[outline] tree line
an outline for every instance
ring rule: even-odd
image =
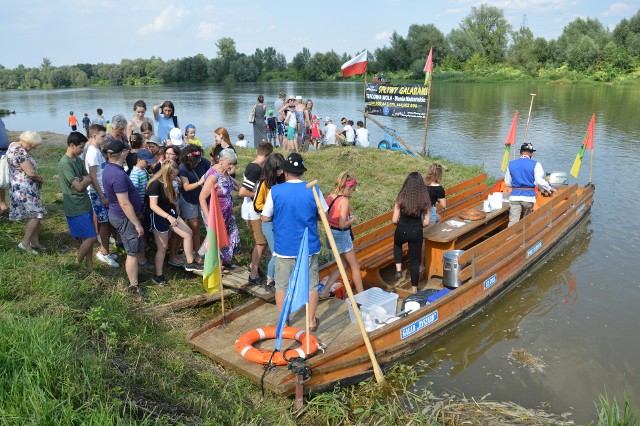
[[[406,37],[394,32],[388,45],[369,53],[368,68],[370,73],[388,72],[395,79],[420,81],[424,77],[423,69],[427,53],[432,46],[435,77],[445,79],[486,77],[492,75],[500,79],[537,78],[606,81],[616,81],[637,78],[640,61],[640,11],[629,19],[622,19],[612,32],[597,19],[579,17],[567,25],[557,39],[547,40],[534,34],[524,23],[519,29],[515,29],[505,20],[503,9],[483,4],[473,8],[457,27],[445,35],[433,24],[411,24]],[[118,64],[80,64],[55,67],[48,58],[44,58],[39,67],[28,68],[21,65],[14,69],[8,69],[0,65],[0,89],[60,88],[99,85],[137,85],[182,83],[280,81],[287,80],[329,81],[341,79],[341,65],[353,56],[346,53],[338,54],[334,51],[312,53],[305,47],[289,61],[273,47],[258,49],[251,55],[237,52],[233,38],[224,37],[216,42],[217,56],[209,59],[202,54],[194,56],[164,61],[160,58],[140,59],[124,59]]]

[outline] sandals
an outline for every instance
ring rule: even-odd
[[[320,323],[320,319],[316,317],[315,320],[316,325],[312,327],[310,327],[310,331],[313,332],[317,331],[319,327]]]

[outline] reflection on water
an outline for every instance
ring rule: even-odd
[[[621,401],[624,391],[640,406],[640,366],[637,355],[640,350],[637,315],[640,263],[636,258],[640,247],[640,168],[635,154],[640,145],[640,129],[637,118],[638,86],[515,84],[457,84],[434,82],[427,145],[428,153],[472,165],[483,165],[491,176],[499,177],[502,155],[515,110],[519,110],[517,144],[522,142],[532,93],[536,93],[527,139],[538,150],[534,156],[547,172],[560,171],[568,172],[579,148],[592,113],[596,112],[595,143],[592,180],[597,187],[591,218],[568,244],[515,288],[467,322],[454,329],[412,358],[427,360],[434,369],[423,382],[434,381],[438,389],[457,389],[469,396],[481,396],[491,391],[493,398],[513,400],[531,408],[548,401],[555,411],[573,411],[575,419],[584,424],[592,417],[594,400],[604,391]],[[68,132],[66,117],[71,109],[78,115],[102,107],[108,117],[120,112],[131,118],[133,102],[145,98],[149,107],[166,99],[174,101],[181,124],[194,123],[199,138],[208,146],[213,142],[212,131],[219,126],[227,127],[232,137],[242,132],[252,141],[252,127],[248,122],[249,112],[259,93],[264,95],[268,106],[273,104],[279,91],[314,99],[314,113],[321,117],[361,119],[363,83],[272,83],[131,87],[109,87],[39,91],[0,91],[0,107],[18,112],[4,119],[8,129],[15,130],[29,129]],[[397,129],[399,136],[421,151],[424,123],[420,120],[379,118],[383,124]],[[504,356],[519,346],[544,359],[548,366],[545,374],[535,374],[508,363]],[[577,181],[581,186],[588,181],[591,155],[587,152]],[[382,138],[382,131],[370,123],[372,147]]]

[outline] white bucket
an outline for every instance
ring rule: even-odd
[[[501,192],[497,192],[490,195],[489,198],[490,209],[493,210],[501,209],[503,200]]]

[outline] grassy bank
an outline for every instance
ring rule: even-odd
[[[93,273],[75,264],[74,258],[78,243],[70,238],[63,212],[56,175],[57,162],[64,152],[61,135],[45,134],[45,143],[33,152],[46,179],[42,197],[50,215],[43,221],[40,242],[50,250],[38,256],[27,256],[16,248],[25,226],[0,219],[0,333],[0,419],[2,424],[279,424],[459,424],[465,418],[474,419],[473,414],[451,414],[450,405],[422,390],[412,388],[420,374],[419,368],[399,365],[387,375],[388,385],[382,386],[370,383],[311,397],[301,415],[294,414],[292,400],[261,393],[259,386],[191,351],[183,342],[187,333],[219,313],[220,305],[163,315],[150,313],[148,308],[203,291],[200,278],[168,266],[164,270],[170,284],[167,288],[146,285],[150,297],[145,302],[127,294],[123,268],[112,269],[96,261]],[[433,160],[411,157],[395,152],[349,148],[328,150],[306,154],[307,180],[317,179],[325,195],[331,191],[334,178],[342,170],[354,170],[360,183],[352,199],[354,213],[363,221],[390,209],[405,176],[414,169],[424,173]],[[481,170],[441,161],[446,167],[445,187],[477,174]],[[246,263],[251,241],[243,222],[239,220],[244,250],[239,263]],[[253,149],[239,149],[239,173],[253,157]],[[227,306],[235,306],[246,300],[245,296],[235,295],[226,299]],[[556,424],[531,417],[524,424]],[[472,400],[467,406],[478,407],[483,404]],[[456,409],[466,404],[457,401]]]

